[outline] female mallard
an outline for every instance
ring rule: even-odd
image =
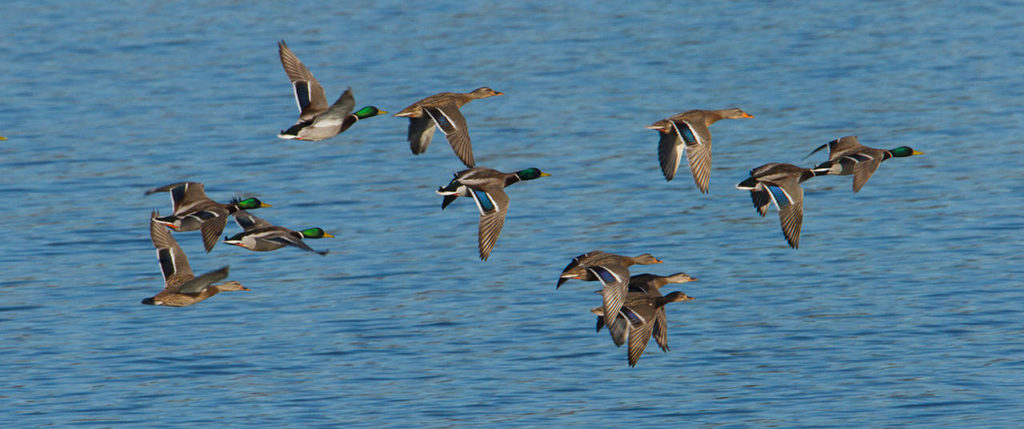
[[[239,246],[254,251],[271,251],[287,246],[292,246],[322,255],[326,255],[329,251],[315,251],[303,242],[303,238],[310,238],[314,239],[335,237],[318,227],[310,228],[299,231],[295,231],[284,227],[274,225],[265,220],[250,214],[244,210],[239,210],[234,215],[236,221],[245,231],[224,240],[225,243]]]
[[[659,289],[669,283],[685,283],[699,280],[681,272],[668,276],[664,276],[649,274],[643,274],[631,276],[629,286],[629,292],[643,292],[651,296],[660,297],[662,294]],[[653,328],[653,335],[656,341],[663,350],[667,352],[669,348],[667,340],[667,317],[663,306],[658,309],[654,327]],[[604,318],[598,317],[598,324],[597,329],[600,330],[600,326]]]
[[[822,145],[806,156],[808,157],[828,146],[829,152],[829,160],[813,168],[817,175],[854,175],[853,182],[853,192],[858,192],[877,169],[882,161],[896,157],[905,157],[924,154],[906,146],[901,146],[891,150],[877,149],[861,145],[856,136],[845,136]]]
[[[418,101],[392,116],[399,117],[408,117],[410,121],[408,132],[408,140],[413,154],[424,153],[431,142],[435,126],[443,132],[456,155],[466,166],[472,168],[475,164],[466,121],[459,109],[467,103],[473,100],[502,95],[504,93],[495,91],[487,87],[481,87],[469,93],[458,93],[446,92],[433,95]]]
[[[682,154],[685,150],[694,180],[702,193],[708,193],[711,159],[711,134],[708,127],[719,120],[726,119],[753,118],[753,116],[738,108],[718,110],[690,110],[656,122],[645,128],[657,130],[661,133],[659,144],[659,160],[666,180],[671,181],[676,173]]]
[[[185,231],[201,230],[206,252],[210,252],[215,245],[227,222],[227,216],[243,209],[252,209],[271,206],[256,198],[232,199],[230,203],[226,204],[217,203],[206,196],[203,183],[195,182],[181,182],[145,191],[146,195],[159,192],[170,191],[174,211],[172,215],[156,218],[154,221],[180,232]]]
[[[658,316],[659,310],[663,312],[663,308],[667,303],[691,300],[695,299],[682,292],[676,291],[664,296],[653,296],[644,292],[636,291],[628,294],[620,310],[615,313],[608,313],[604,307],[596,307],[590,311],[605,319],[609,330],[616,345],[620,345],[628,340],[628,349],[627,356],[630,367],[634,367],[643,353],[651,337],[652,332],[658,324]],[[667,333],[667,325],[663,324],[658,328]],[[607,314],[615,314],[616,316],[607,321]]]
[[[286,45],[284,41],[279,41],[279,58],[291,82],[300,112],[299,120],[288,129],[279,133],[278,138],[317,141],[330,138],[345,131],[359,120],[387,113],[374,106],[366,106],[352,114],[356,103],[350,87],[334,103],[328,108],[325,91],[309,70]]]
[[[536,168],[530,168],[511,173],[505,173],[493,169],[481,167],[475,167],[455,173],[455,177],[447,186],[439,188],[436,192],[444,197],[442,204],[442,210],[459,196],[471,196],[475,202],[480,213],[478,233],[478,243],[480,259],[486,261],[501,231],[508,208],[509,199],[503,188],[521,181],[530,180],[551,175]]]
[[[152,242],[157,251],[157,255],[165,283],[164,289],[156,295],[142,300],[141,304],[179,307],[188,306],[204,300],[224,291],[246,291],[250,290],[234,280],[218,285],[212,284],[227,277],[229,269],[227,265],[218,270],[206,273],[198,277],[194,276],[187,259],[186,255],[167,229],[162,226],[157,220],[158,213],[154,211],[151,215],[150,232]]]
[[[750,191],[753,203],[759,214],[765,217],[769,203],[773,203],[778,208],[782,230],[789,245],[794,249],[798,247],[803,215],[803,191],[800,183],[821,173],[793,165],[782,163],[770,163],[755,168],[750,171],[750,177],[737,184],[735,188]]]
[[[663,262],[648,253],[632,257],[618,255],[604,252],[599,250],[595,250],[575,257],[563,270],[556,285],[556,290],[569,279],[577,279],[587,281],[595,281],[599,280],[586,270],[587,266],[607,265],[616,264],[627,268],[635,264],[643,265],[658,264]]]
[[[566,280],[574,278],[586,281],[601,281],[604,307],[608,314],[617,314],[626,297],[630,278],[628,267],[637,264],[655,264],[663,262],[649,254],[645,254],[634,257],[623,256],[599,251],[593,251],[576,257],[563,269],[556,287],[557,290]]]

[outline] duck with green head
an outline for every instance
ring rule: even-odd
[[[359,120],[387,113],[374,106],[366,106],[353,113],[355,101],[350,87],[328,108],[325,91],[313,75],[286,45],[283,41],[279,41],[279,57],[293,87],[293,91],[300,111],[299,119],[294,125],[278,134],[278,138],[314,141],[322,140],[333,137],[345,131]]]
[[[531,180],[551,175],[536,168],[529,168],[512,173],[506,173],[483,167],[475,167],[455,173],[455,177],[447,186],[439,188],[436,192],[444,197],[442,204],[442,210],[459,196],[465,196],[472,197],[477,206],[480,213],[478,232],[478,242],[480,260],[487,260],[492,249],[501,231],[508,208],[509,200],[504,188],[520,181]]]
[[[271,251],[287,246],[292,246],[304,250],[322,255],[326,255],[329,251],[316,251],[304,243],[303,239],[333,238],[334,236],[325,232],[322,228],[315,227],[297,231],[274,225],[243,210],[239,210],[234,215],[236,221],[244,231],[224,240],[225,243],[245,248],[254,251]]]
[[[180,182],[152,189],[144,193],[148,195],[159,192],[170,192],[174,211],[172,215],[157,218],[153,221],[179,232],[201,230],[205,249],[208,253],[215,245],[226,224],[228,216],[240,210],[261,208],[271,206],[255,198],[233,199],[227,204],[218,203],[207,197],[202,183],[194,182]]]
[[[861,145],[857,136],[845,136],[822,145],[811,152],[805,158],[827,147],[829,151],[829,159],[813,168],[818,175],[853,175],[853,192],[857,192],[865,185],[867,181],[879,167],[882,161],[892,158],[898,158],[924,154],[906,146],[902,146],[889,150],[873,148]]]

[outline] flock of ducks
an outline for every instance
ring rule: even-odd
[[[252,215],[247,211],[270,206],[256,198],[236,198],[224,205],[207,197],[202,183],[182,182],[151,189],[146,194],[169,192],[174,212],[166,217],[152,211],[149,230],[165,282],[164,290],[142,301],[144,305],[189,306],[224,291],[249,291],[236,281],[214,284],[228,277],[228,266],[195,277],[184,253],[169,232],[201,231],[205,251],[210,252],[222,234],[230,215],[243,230],[223,242],[255,251],[270,251],[290,246],[324,255],[328,252],[312,250],[303,240],[334,237],[318,227],[297,231],[276,225]],[[508,173],[475,165],[467,122],[460,110],[468,102],[504,94],[483,86],[469,93],[442,92],[417,101],[392,116],[409,118],[408,141],[413,154],[423,153],[429,147],[436,128],[441,130],[456,156],[467,166],[446,185],[438,188],[443,210],[460,196],[472,198],[479,212],[478,247],[480,260],[487,260],[501,232],[510,202],[504,188],[516,183],[550,175],[534,167]],[[663,350],[668,352],[666,304],[694,299],[680,291],[663,294],[659,289],[670,283],[684,283],[698,280],[682,272],[666,276],[647,274],[630,275],[629,266],[663,263],[650,254],[628,257],[596,250],[575,257],[560,274],[556,289],[570,279],[601,282],[602,305],[591,310],[597,317],[597,331],[606,326],[616,346],[628,343],[628,365],[635,366],[652,336]],[[769,204],[777,207],[783,233],[790,247],[798,248],[803,214],[803,190],[800,184],[812,177],[824,175],[853,175],[853,191],[857,193],[884,160],[922,154],[904,146],[889,150],[861,146],[856,136],[846,136],[817,147],[808,156],[828,147],[829,159],[810,169],[782,163],[768,163],[750,170],[750,176],[735,187],[749,192],[758,214],[765,217]],[[323,87],[283,41],[278,43],[280,61],[292,85],[300,114],[296,122],[277,136],[284,139],[320,141],[343,133],[359,120],[389,113],[371,105],[358,110],[350,87],[330,106]],[[691,110],[660,120],[646,127],[659,132],[658,156],[665,180],[673,180],[684,153],[698,191],[708,193],[712,158],[710,126],[721,119],[754,118],[739,108],[716,110]]]

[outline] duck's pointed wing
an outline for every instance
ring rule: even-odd
[[[853,192],[857,192],[865,185],[868,180],[879,167],[883,157],[881,156],[871,156],[875,154],[862,154],[858,157],[846,157],[857,160],[854,166],[853,179]]]
[[[322,255],[326,255],[330,251],[317,251],[308,246],[304,241],[291,234],[281,234],[270,237],[264,237],[265,240],[277,242],[286,245],[296,247],[303,250],[316,253]]]
[[[677,132],[659,132],[660,136],[658,150],[659,160],[665,179],[670,182],[673,179],[678,167],[683,151],[682,143]]]
[[[322,114],[316,117],[311,125],[318,127],[326,127],[335,126],[339,127],[343,124],[345,120],[353,111],[355,106],[355,99],[350,86],[336,101],[333,105]]]
[[[151,220],[159,215],[154,211],[151,215],[150,230],[151,240],[156,250],[158,260],[160,264],[162,274],[165,281],[165,286],[170,286],[176,283],[177,279],[194,277],[186,255],[166,227]]]
[[[627,339],[629,330],[629,324],[623,315],[620,315],[607,324],[608,330],[612,339],[614,344],[619,347],[625,343]],[[600,316],[599,318],[604,318],[604,316]]]
[[[657,309],[653,329],[653,336],[663,351],[667,352],[669,349],[667,338],[667,318],[664,307]]]
[[[604,314],[618,314],[625,300],[628,289],[628,284],[630,276],[627,268],[621,265],[615,264],[608,264],[589,267],[586,269],[603,284],[602,293],[604,310]]]
[[[803,158],[801,159],[805,159],[809,157],[823,149],[829,146],[832,142],[830,142],[821,145],[813,150],[809,153]]]
[[[212,284],[222,280],[228,276],[229,266],[225,266],[217,270],[209,272],[197,277],[196,277],[181,285],[177,292],[184,294],[195,294],[201,292]]]
[[[300,111],[299,122],[311,120],[328,109],[326,97],[324,90],[317,80],[304,64],[299,60],[282,40],[279,44],[279,55],[282,65],[292,84],[297,104]]]
[[[420,154],[426,151],[432,140],[435,129],[434,121],[429,115],[424,115],[418,118],[410,117],[410,122],[408,130],[408,140],[413,154]]]
[[[479,254],[481,259],[486,261],[501,232],[506,214],[509,201],[507,194],[499,187],[490,187],[486,190],[470,188],[471,194],[478,207],[480,214],[478,233]]]
[[[172,200],[172,205],[175,215],[181,215],[182,210],[201,200],[208,200],[202,183],[194,182],[180,182],[149,190],[145,195],[161,192],[169,192]]]
[[[432,119],[439,129],[443,132],[456,155],[466,166],[471,167],[475,166],[467,124],[457,105],[453,102],[437,107],[424,107],[423,110]]]
[[[829,142],[826,144],[829,149],[829,161],[834,161],[847,155],[861,151],[865,146],[861,145],[857,137],[855,136],[846,136]]]
[[[257,228],[273,226],[271,223],[263,219],[253,215],[245,210],[239,210],[232,214],[236,222],[245,232]]]
[[[653,325],[652,321],[645,321],[642,323],[636,323],[631,321],[629,330],[628,341],[628,360],[631,367],[635,366],[642,355],[651,336]],[[628,316],[631,311],[628,308],[623,310]]]
[[[200,226],[205,251],[209,253],[216,244],[226,225],[228,215],[226,210],[218,211],[209,211],[205,213],[214,215],[206,218]]]
[[[760,215],[763,217],[766,215],[768,207],[771,203],[771,198],[768,191],[764,190],[751,190],[751,196],[753,204]]]
[[[574,271],[588,261],[596,259],[599,255],[604,253],[604,252],[597,250],[576,256],[561,272],[560,277],[556,285],[556,290],[569,279],[572,278],[576,278],[574,275],[569,277],[562,277],[571,271]]]
[[[800,234],[803,214],[802,204],[803,198],[803,190],[795,178],[773,183],[765,183],[765,188],[768,192],[770,197],[779,210],[780,221],[782,229],[789,245],[794,248],[798,248]]]
[[[707,128],[702,126],[696,126],[687,121],[672,121],[673,126],[685,146],[685,150],[691,171],[696,184],[702,193],[708,193],[711,162],[711,141],[709,132],[703,133],[700,131],[707,131]]]

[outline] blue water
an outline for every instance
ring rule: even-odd
[[[1017,426],[1024,417],[1024,196],[1024,147],[1019,140],[1024,118],[1024,7],[1016,2],[828,2],[806,6],[785,2],[695,2],[668,8],[662,1],[471,4],[460,2],[225,3],[87,2],[9,2],[4,5],[0,102],[0,199],[0,426],[88,426],[456,427],[661,426],[750,427]],[[432,93],[490,86],[506,95],[466,105],[477,163],[507,172],[536,166],[554,176],[515,184],[503,233],[487,263],[477,259],[477,209],[465,198],[442,210],[435,190],[463,167],[439,134],[426,154],[413,157],[405,140],[407,120],[388,116],[363,120],[337,138],[320,142],[284,141],[274,136],[296,120],[295,102],[275,49],[283,38],[323,84],[331,101],[351,85],[359,106],[371,104],[393,112]],[[250,193],[273,205],[256,214],[292,229],[320,226],[338,238],[310,241],[326,258],[292,248],[261,254],[222,244],[205,255],[198,232],[176,234],[197,273],[231,264],[231,278],[251,287],[182,309],[139,305],[161,288],[161,279],[146,225],[150,210],[170,211],[167,195],[142,196],[151,187],[184,180],[201,181],[216,201]],[[631,255],[650,252],[666,263],[633,270],[663,274],[685,271],[701,281],[666,287],[697,298],[668,306],[670,353],[651,344],[636,368],[626,366],[626,351],[593,331],[597,284],[572,281],[555,291],[558,273],[573,256],[596,249]],[[771,161],[813,166],[823,155],[800,159],[816,146],[845,134],[873,147],[910,146],[926,155],[886,161],[858,195],[851,192],[851,177],[822,177],[805,182],[805,216],[799,251],[786,246],[775,211],[759,218],[746,192],[733,189],[751,168]],[[756,117],[716,123],[710,195],[699,194],[684,164],[674,182],[664,181],[657,160],[657,133],[643,127],[682,110],[736,106]]]

